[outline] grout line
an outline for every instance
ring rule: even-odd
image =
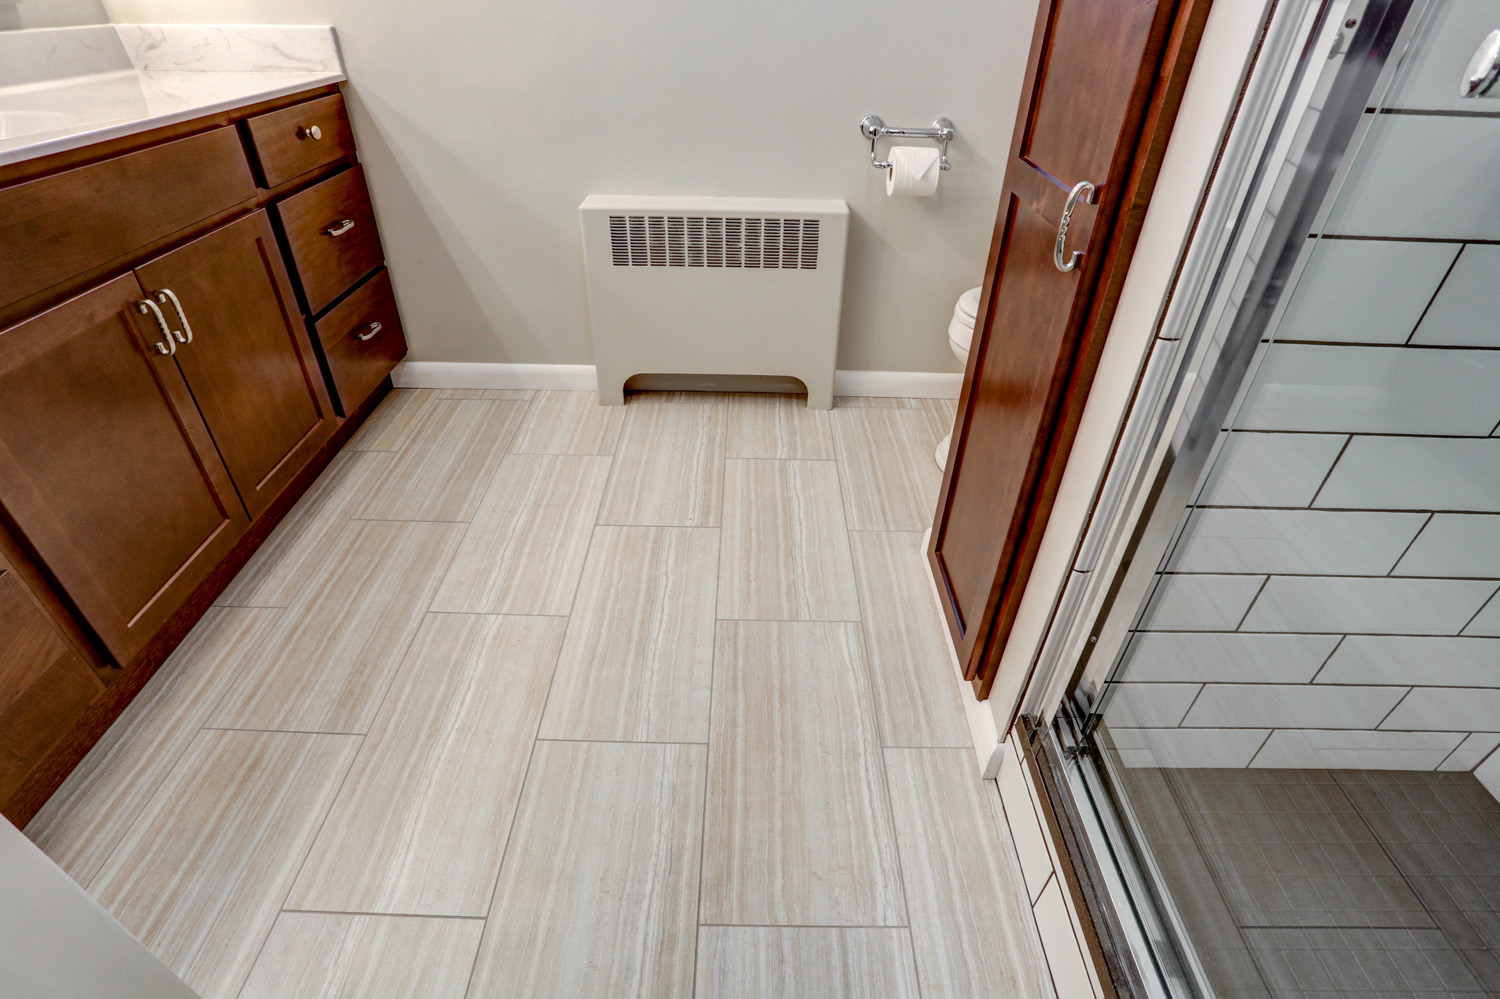
[[[1495,590],[1480,606],[1458,631],[1457,635],[1461,637],[1489,637],[1487,636],[1465,636],[1464,633],[1473,623],[1495,600],[1497,594],[1500,594],[1500,586]]]
[[[1403,341],[1403,345],[1410,345],[1413,338],[1433,306],[1438,296],[1453,272],[1467,247],[1466,244],[1460,244],[1458,249],[1418,318],[1407,338]]]
[[[1395,712],[1405,700],[1416,688],[1409,685],[1406,691],[1392,706],[1372,728],[1365,731],[1401,731],[1399,730],[1386,730],[1381,727]]]
[[[558,738],[537,736],[534,741],[539,742],[585,744],[612,745],[651,745],[674,746],[706,746],[708,741],[678,740],[613,739]]]
[[[287,735],[344,736],[354,736],[363,738],[368,732],[333,731],[317,730],[279,729],[240,727],[217,725],[205,725],[200,728],[204,731],[245,732],[266,734]]]
[[[1355,435],[1351,434],[1346,437],[1335,458],[1324,475],[1308,504],[1306,509],[1312,509],[1316,507],[1317,500],[1331,478],[1334,471],[1350,446]]]
[[[382,918],[403,918],[482,921],[486,919],[486,916],[476,916],[422,913],[404,913],[352,910],[312,909],[282,908],[280,913],[327,915],[341,915]]]
[[[695,902],[695,922],[698,926],[694,934],[691,995],[697,996],[697,974],[702,933],[704,871],[707,841],[707,814],[709,803],[710,777],[713,765],[712,744],[714,693],[717,678],[718,640],[718,611],[723,562],[723,536],[725,532],[721,530],[717,539],[716,570],[714,576],[714,621],[712,629],[707,714],[707,731],[704,755],[704,786],[700,822],[700,851],[698,861],[698,883]],[[727,457],[721,464],[721,522],[723,518],[723,506],[727,505]]]
[[[1399,577],[1394,576],[1395,571],[1414,545],[1418,539],[1431,523],[1436,515],[1430,511],[1423,523],[1395,560],[1390,570],[1386,573],[1386,577],[1397,578],[1457,578],[1455,577],[1416,577],[1403,574]]]
[[[1263,579],[1254,596],[1233,630],[1234,633],[1238,633],[1245,623],[1268,584],[1271,577],[1268,573]]]
[[[1310,679],[1305,683],[1312,684],[1317,683],[1317,679],[1332,660],[1344,642],[1350,636],[1346,635],[1341,635],[1338,640]],[[1325,686],[1330,686],[1333,684],[1325,684]]]
[[[909,928],[907,923],[897,924],[808,924],[786,923],[698,923],[699,928],[725,928],[729,929],[742,928],[773,929],[903,929]]]

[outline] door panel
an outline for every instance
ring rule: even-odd
[[[173,360],[152,348],[162,336],[138,324],[137,302],[144,296],[133,275],[124,275],[0,333],[0,500],[0,504],[113,656],[124,665],[222,559],[249,522]]]
[[[167,288],[177,297],[192,333],[191,342],[179,345],[175,358],[251,517],[258,516],[316,453],[334,429],[326,386],[295,302],[266,213],[261,211],[210,233],[139,268],[136,273],[149,296]],[[175,329],[184,332],[170,297],[160,305]]]
[[[1027,580],[1087,394],[1202,27],[1210,0],[1041,0],[1024,91],[1020,103],[976,326],[928,556],[958,655],[980,698],[988,696]],[[1054,247],[1070,187],[1085,180],[1097,186],[1091,202],[1080,200],[1068,223],[1065,259],[1075,250],[1084,254],[1075,269],[1063,272],[1054,264]],[[1006,693],[1019,695],[1024,676]]]

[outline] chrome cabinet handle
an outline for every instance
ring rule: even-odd
[[[176,335],[178,340],[185,345],[193,342],[193,332],[178,297],[169,289],[162,289],[156,293],[156,300],[162,304],[172,304],[182,329]]]
[[[1459,89],[1460,97],[1465,98],[1487,96],[1500,78],[1500,29],[1489,33],[1482,41],[1466,68]]]
[[[1065,273],[1073,271],[1084,254],[1080,251],[1074,251],[1069,255],[1066,249],[1067,235],[1072,216],[1080,199],[1089,205],[1094,203],[1095,186],[1087,181],[1081,181],[1073,186],[1067,197],[1059,224],[1054,249],[1053,262],[1058,270]]]
[[[166,343],[158,342],[153,345],[159,353],[170,356],[176,353],[176,342],[163,314],[155,302],[147,299],[138,301],[137,306],[139,312],[144,315],[153,315]]]
[[[343,235],[355,227],[355,221],[351,219],[344,219],[335,225],[324,230],[324,234],[335,237]]]
[[[305,139],[320,140],[322,137],[322,132],[320,127],[316,125],[310,126],[298,126],[296,130],[297,139]]]
[[[367,341],[373,338],[381,332],[383,328],[383,323],[376,321],[369,324],[367,328],[367,332],[356,334],[355,339],[362,341]]]

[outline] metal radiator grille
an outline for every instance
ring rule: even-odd
[[[755,268],[760,269],[817,269],[820,220],[802,219],[613,215],[609,217],[612,262],[614,266]]]

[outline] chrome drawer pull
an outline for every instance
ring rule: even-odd
[[[193,342],[193,332],[178,297],[169,289],[162,289],[156,293],[156,300],[164,305],[170,302],[176,313],[182,329],[176,335],[179,341],[184,344],[189,344]]]
[[[376,321],[369,324],[366,332],[354,335],[356,339],[362,341],[367,341],[373,338],[381,332],[383,328],[383,323]]]
[[[156,322],[162,333],[165,343],[158,342],[153,345],[159,353],[170,356],[176,353],[176,342],[163,314],[155,302],[148,299],[139,301],[137,305],[139,312],[144,315],[154,315]]]
[[[1074,270],[1084,254],[1080,251],[1072,251],[1071,255],[1067,255],[1066,244],[1068,231],[1072,216],[1080,199],[1089,204],[1094,203],[1095,186],[1086,180],[1074,185],[1068,194],[1058,228],[1054,249],[1053,263],[1058,270],[1065,273]]]
[[[320,140],[322,137],[322,132],[320,127],[316,125],[310,126],[298,126],[296,130],[297,139],[307,139]]]
[[[344,219],[335,225],[324,230],[324,234],[335,237],[343,235],[355,227],[355,221],[351,219]]]

